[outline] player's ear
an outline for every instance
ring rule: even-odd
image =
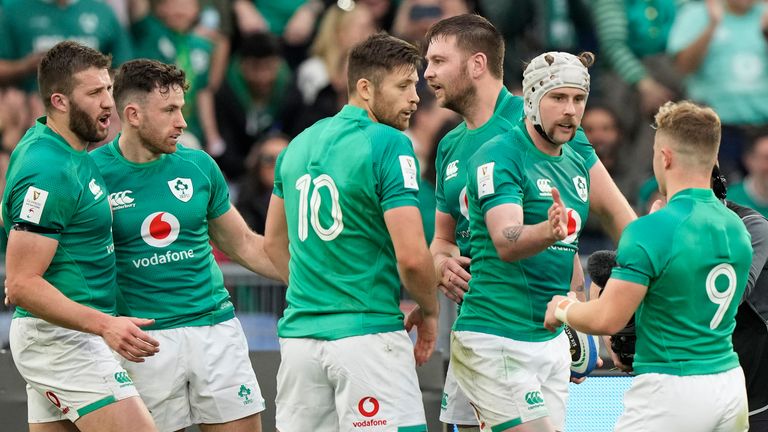
[[[130,103],[124,107],[121,117],[121,121],[137,128],[139,123],[141,114],[137,105]]]
[[[470,74],[473,78],[477,78],[481,76],[487,69],[487,58],[485,54],[481,52],[479,52],[470,56],[468,60],[470,70]]]
[[[663,165],[665,169],[669,169],[673,162],[674,158],[674,154],[669,147],[662,147],[660,151],[661,151],[661,153]]]
[[[63,112],[69,112],[69,98],[62,93],[57,93],[52,94],[50,98],[51,104],[53,108]]]
[[[356,85],[356,89],[357,93],[363,100],[368,101],[372,99],[373,93],[373,83],[366,78],[362,78],[357,81]]]

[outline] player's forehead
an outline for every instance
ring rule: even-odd
[[[428,59],[435,56],[448,57],[454,55],[461,55],[461,48],[458,47],[457,41],[457,36],[453,35],[435,35],[429,42],[426,55]]]
[[[412,82],[418,82],[418,73],[416,68],[414,65],[406,64],[396,66],[390,70],[385,72],[383,76],[383,81],[391,83]]]
[[[183,105],[185,93],[182,87],[177,84],[172,84],[167,87],[156,86],[149,94],[149,100],[155,103],[167,104],[169,103],[177,105]]]
[[[81,71],[77,72],[72,75],[73,90],[83,90],[87,91],[95,89],[108,88],[112,86],[112,79],[107,69],[102,69],[94,67],[90,67]]]

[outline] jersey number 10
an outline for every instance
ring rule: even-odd
[[[298,230],[299,239],[302,241],[306,240],[308,233],[308,218],[313,229],[319,238],[325,241],[332,241],[340,234],[343,229],[343,220],[341,208],[339,202],[339,192],[332,178],[326,174],[322,174],[313,180],[309,174],[305,174],[296,181],[295,186],[300,193],[299,199]],[[333,222],[329,227],[323,227],[320,222],[319,217],[321,202],[321,198],[319,190],[324,187],[329,189],[331,200],[331,215]],[[314,183],[314,187],[310,196],[310,185]]]

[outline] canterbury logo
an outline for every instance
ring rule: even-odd
[[[530,405],[533,405],[540,404],[544,403],[543,397],[539,391],[532,391],[534,392],[530,392],[526,393],[525,398],[526,402]]]
[[[134,201],[134,199],[128,195],[134,192],[130,190],[109,194],[108,198],[111,205],[114,207],[122,206],[132,204]]]
[[[119,383],[124,384],[128,383],[132,383],[132,381],[127,372],[118,372],[114,374],[114,376],[115,380]]]

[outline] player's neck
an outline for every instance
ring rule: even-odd
[[[676,171],[667,171],[666,176],[666,189],[668,201],[677,193],[683,190],[692,188],[709,189],[711,186],[711,173],[708,172],[696,173],[691,170],[678,170]]]
[[[82,151],[87,148],[89,143],[83,140],[78,136],[68,127],[69,119],[63,116],[52,114],[48,114],[46,118],[46,125],[53,131],[62,137],[71,147],[77,151]]]
[[[526,130],[531,138],[536,148],[543,153],[552,156],[560,156],[562,152],[562,144],[556,144],[547,140],[536,130],[534,125],[526,118],[525,120]]]
[[[119,136],[118,145],[122,156],[127,160],[134,163],[147,163],[158,159],[160,155],[149,150],[141,143],[141,139],[126,129],[120,137]]]
[[[463,117],[468,129],[472,130],[481,127],[490,120],[493,115],[503,84],[502,80],[492,79],[490,77],[476,82],[476,96],[471,106],[467,107],[466,112],[462,113]]]

